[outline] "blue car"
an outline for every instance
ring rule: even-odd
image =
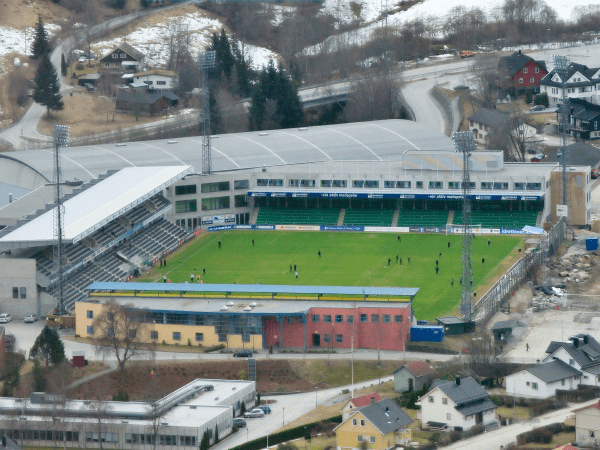
[[[262,405],[258,407],[266,414],[270,414],[271,412],[271,408],[269,406],[265,405]]]

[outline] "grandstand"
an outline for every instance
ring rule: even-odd
[[[64,252],[65,258],[63,292],[63,300],[67,310],[72,310],[76,302],[86,297],[84,288],[94,281],[126,281],[140,268],[173,249],[191,236],[189,232],[164,219],[164,215],[172,208],[171,203],[162,195],[162,191],[192,170],[187,166],[171,167],[131,168],[105,174],[83,185],[64,197],[65,218],[64,235]],[[54,209],[50,204],[46,209],[37,211],[25,217],[14,226],[8,227],[0,232],[0,250],[10,250],[11,258],[26,258],[35,260],[36,279],[45,300],[39,306],[44,313],[54,306],[57,281],[52,244],[52,225]]]

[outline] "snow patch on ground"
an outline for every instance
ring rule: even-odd
[[[93,51],[101,57],[116,46],[125,41],[146,55],[146,67],[164,67],[168,61],[168,37],[173,29],[187,29],[191,36],[191,53],[194,57],[200,52],[205,50],[212,42],[212,33],[219,33],[224,25],[218,20],[205,17],[201,12],[198,12],[172,18],[151,26],[141,26],[136,30],[124,37],[98,42],[92,45]],[[245,53],[252,58],[252,67],[259,69],[270,59],[276,59],[278,55],[265,48],[245,44]]]
[[[10,27],[4,27],[0,26],[0,59],[5,59],[8,54],[14,53],[31,56],[31,45],[32,45],[35,32],[35,28],[31,27],[21,30]],[[60,31],[61,27],[59,25],[49,24],[45,24],[45,27],[48,34],[51,37]],[[13,60],[7,62],[7,64],[0,64],[0,77],[6,74],[13,63]]]

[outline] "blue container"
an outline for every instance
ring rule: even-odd
[[[444,338],[443,326],[413,326],[410,330],[410,340],[413,342],[442,342]]]
[[[595,238],[586,238],[586,250],[591,251],[596,250],[598,249],[598,245],[599,239],[598,237],[593,237]]]

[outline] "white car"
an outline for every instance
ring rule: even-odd
[[[33,314],[28,314],[24,316],[24,322],[27,323],[33,323],[37,321],[38,320],[38,316],[37,315],[32,313]]]
[[[259,408],[256,408],[243,414],[243,417],[247,418],[264,417],[265,414],[263,410]]]
[[[0,313],[0,323],[7,323],[11,321],[12,320],[12,316],[11,315],[6,313],[2,313],[1,315]]]

